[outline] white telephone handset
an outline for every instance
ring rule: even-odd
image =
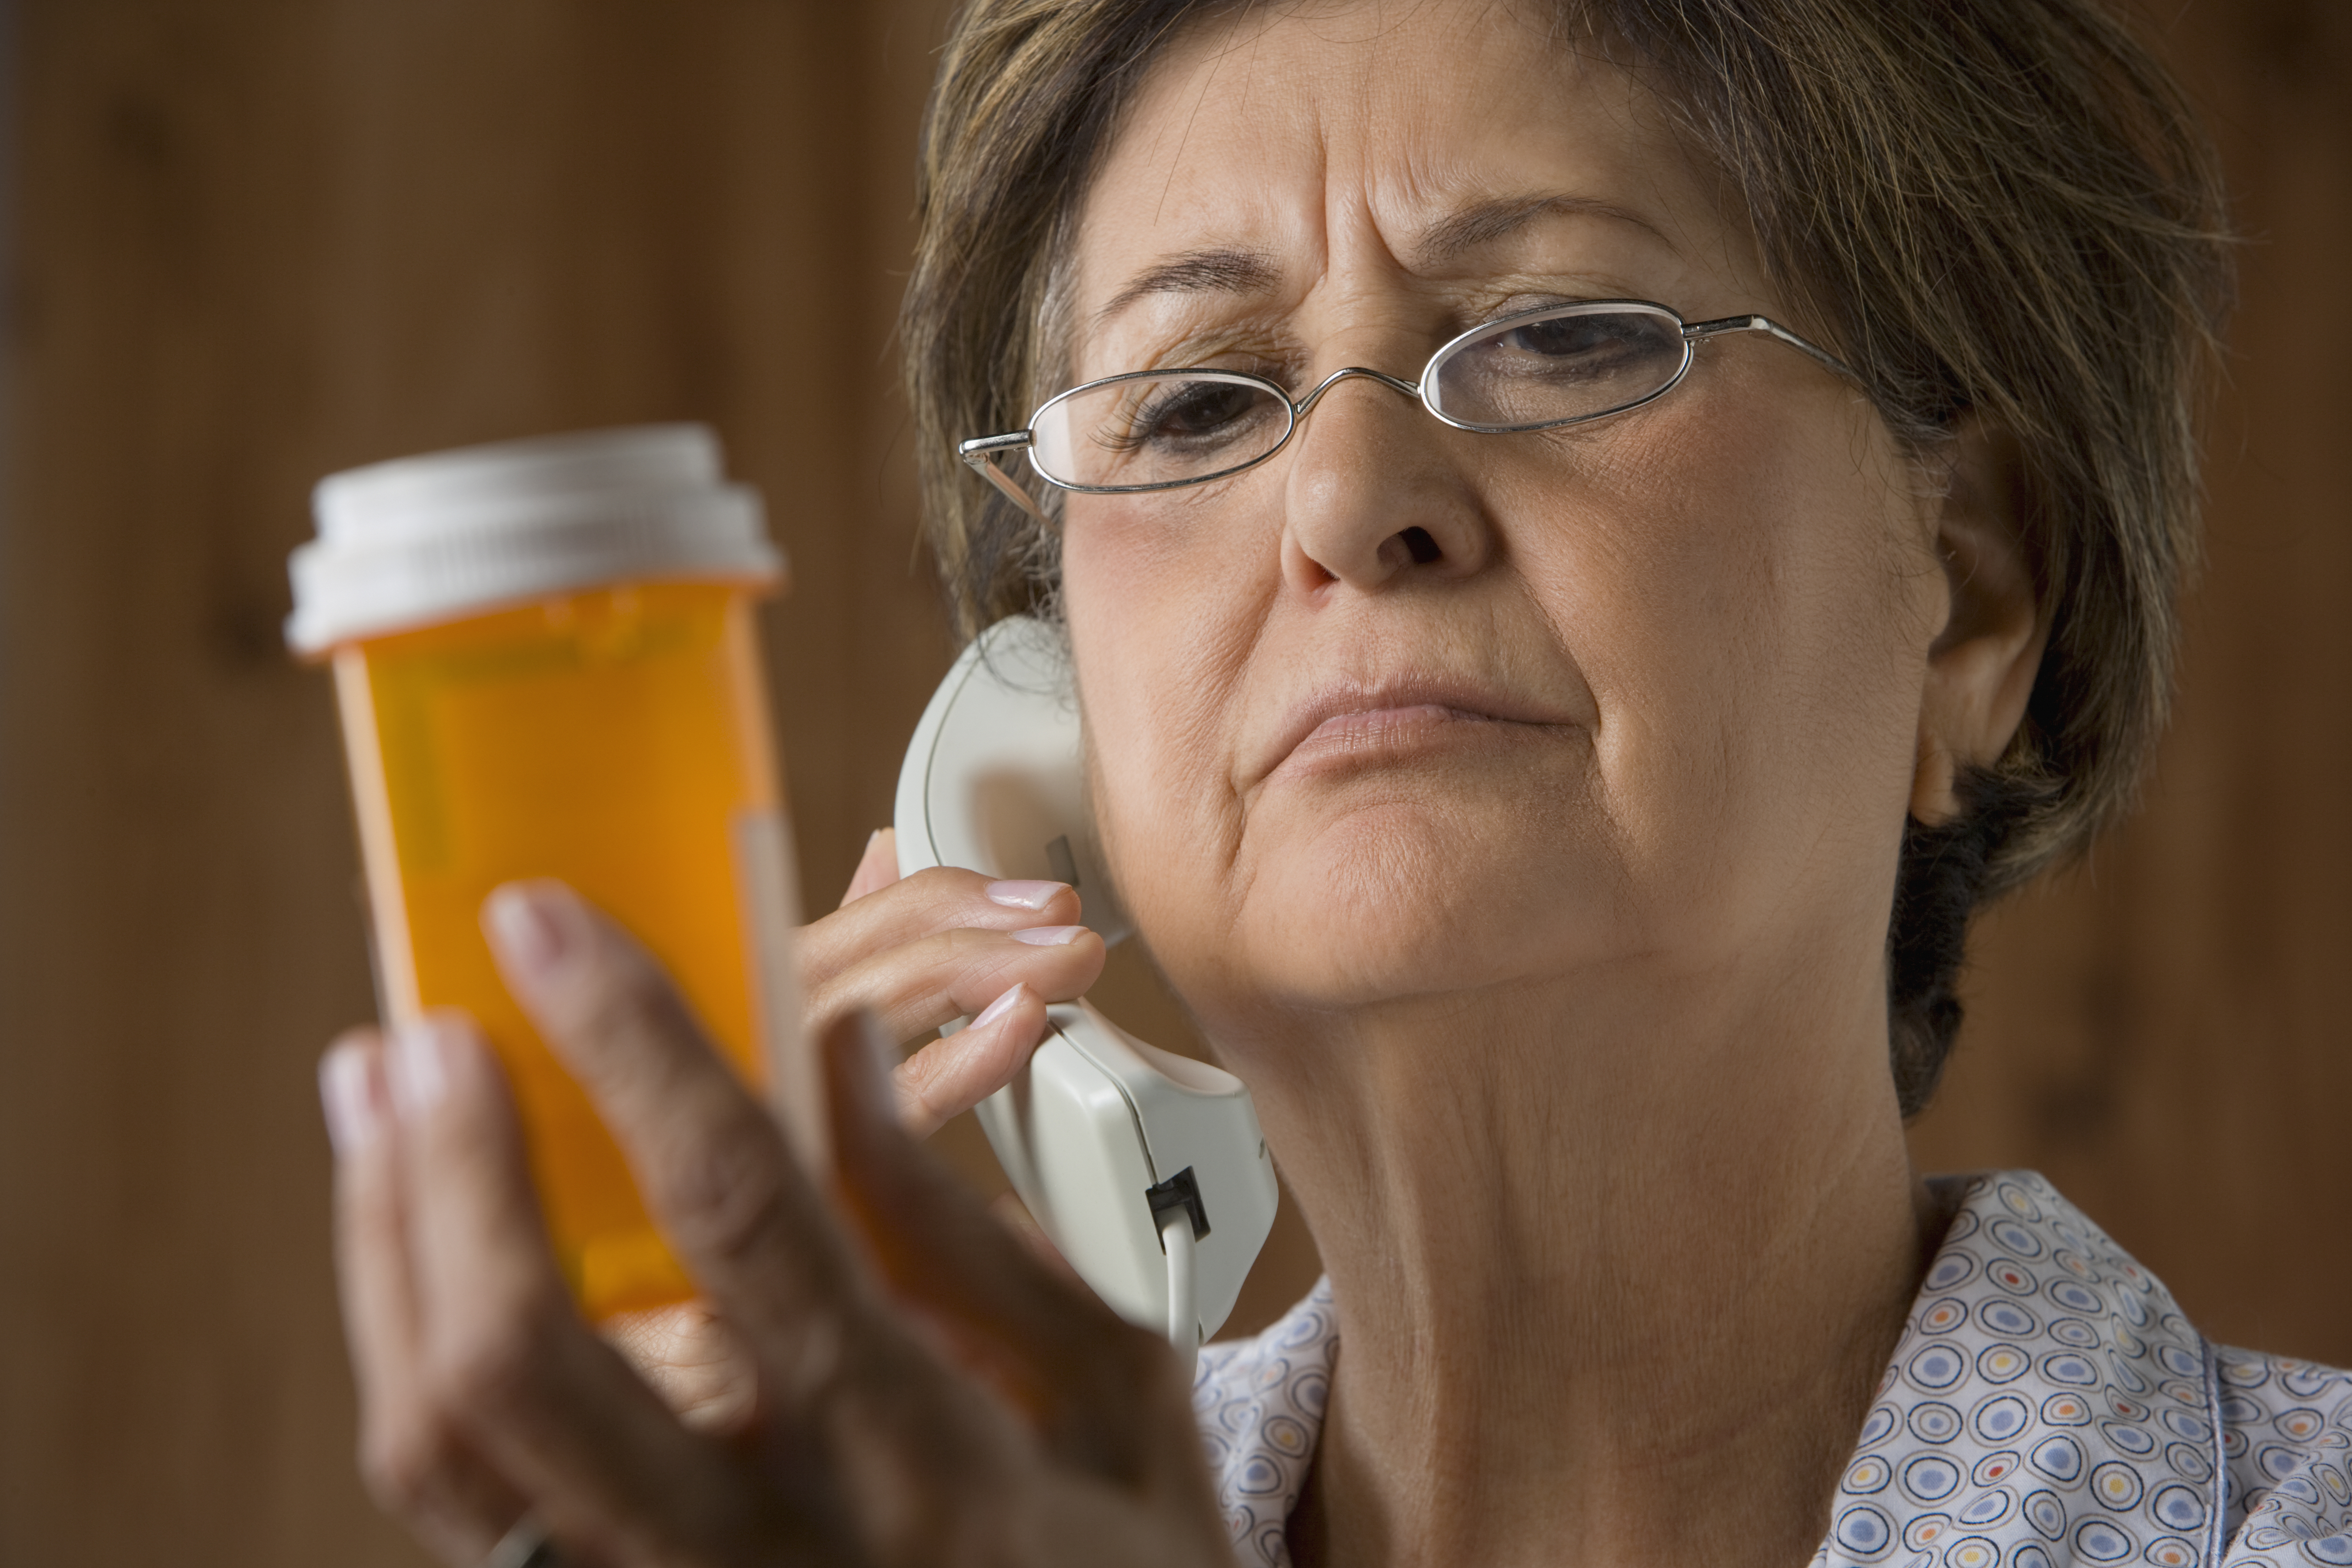
[[[1162,1328],[1185,1355],[1223,1325],[1274,1222],[1276,1182],[1247,1089],[1228,1072],[1139,1042],[1083,1000],[1049,1008],[1050,1029],[1022,1075],[977,1108],[977,1116],[1015,1191],[1066,1258],[1104,1300],[1131,1322]],[[1028,616],[992,625],[959,658],[927,707],[901,767],[894,818],[901,875],[944,864],[999,878],[1063,880],[1078,889],[1089,925],[1114,944],[1131,931],[1105,873],[1086,797],[1079,718],[1059,634]]]

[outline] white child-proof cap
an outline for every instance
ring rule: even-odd
[[[318,538],[293,552],[289,563],[295,605],[285,635],[296,652],[314,655],[343,642],[610,583],[654,580],[775,580],[783,571],[782,556],[768,538],[758,492],[725,480],[718,439],[706,426],[679,424],[617,428],[478,446],[375,464],[327,477],[313,490]]]

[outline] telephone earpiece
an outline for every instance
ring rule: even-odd
[[[1023,1073],[976,1111],[1011,1184],[1047,1235],[1094,1290],[1129,1321],[1162,1328],[1186,1354],[1223,1325],[1271,1227],[1277,1202],[1274,1171],[1246,1087],[1223,1069],[1141,1043],[1083,1000],[1049,1008],[1049,1031]],[[1079,716],[1060,633],[1032,617],[1011,617],[990,627],[961,655],[926,709],[901,766],[894,818],[901,875],[944,864],[993,877],[1064,880],[1078,890],[1088,924],[1112,943],[1131,931],[1106,873],[1087,799]]]

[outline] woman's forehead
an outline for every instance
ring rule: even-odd
[[[1112,138],[1080,215],[1074,283],[1083,314],[1098,321],[1168,295],[1239,299],[1307,289],[1321,273],[1373,260],[1430,279],[1519,270],[1654,276],[1664,268],[1720,267],[1735,247],[1711,184],[1674,136],[1661,107],[1636,79],[1489,0],[1432,0],[1408,6],[1366,1],[1205,23],[1171,45],[1147,75]]]

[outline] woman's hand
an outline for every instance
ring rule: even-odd
[[[362,1464],[375,1494],[450,1563],[473,1568],[526,1510],[537,1514],[572,1565],[787,1563],[1228,1564],[1225,1535],[1205,1480],[1183,1372],[1163,1344],[1055,1277],[903,1131],[887,1069],[896,1053],[855,1015],[838,1016],[823,1037],[839,1192],[828,1205],[792,1156],[777,1123],[709,1047],[649,958],[564,889],[544,884],[501,890],[488,920],[507,984],[593,1100],[625,1152],[655,1216],[757,1374],[755,1394],[723,1434],[682,1420],[575,1311],[544,1235],[505,1077],[463,1017],[438,1016],[385,1043],[366,1030],[337,1043],[321,1069],[338,1156],[339,1263],[362,1405]]]
[[[893,829],[874,832],[838,909],[797,933],[812,1039],[849,1010],[866,1008],[900,1047],[959,1016],[977,1015],[969,1027],[929,1043],[893,1068],[891,1077],[901,1126],[920,1139],[1005,1085],[1025,1063],[1044,1034],[1047,1005],[1081,995],[1101,973],[1106,950],[1098,935],[1078,925],[1078,895],[1061,882],[992,881],[973,872],[942,868],[899,878]],[[700,1426],[726,1430],[748,1412],[752,1371],[719,1321],[699,1301],[623,1315],[602,1327],[679,1414]],[[1052,1247],[1032,1226],[1024,1237],[1034,1247]]]
[[[1026,1061],[1045,1032],[1047,1005],[1080,996],[1102,973],[1106,949],[1099,936],[1080,925],[1080,900],[1066,883],[1040,881],[992,881],[970,870],[939,868],[899,879],[892,830],[874,834],[839,910],[803,929],[798,943],[814,1038],[838,1016],[861,1007],[875,1016],[884,1032],[901,1047],[959,1016],[973,1016],[971,1026],[924,1047],[892,1074],[903,1126],[920,1138],[1003,1087]]]

